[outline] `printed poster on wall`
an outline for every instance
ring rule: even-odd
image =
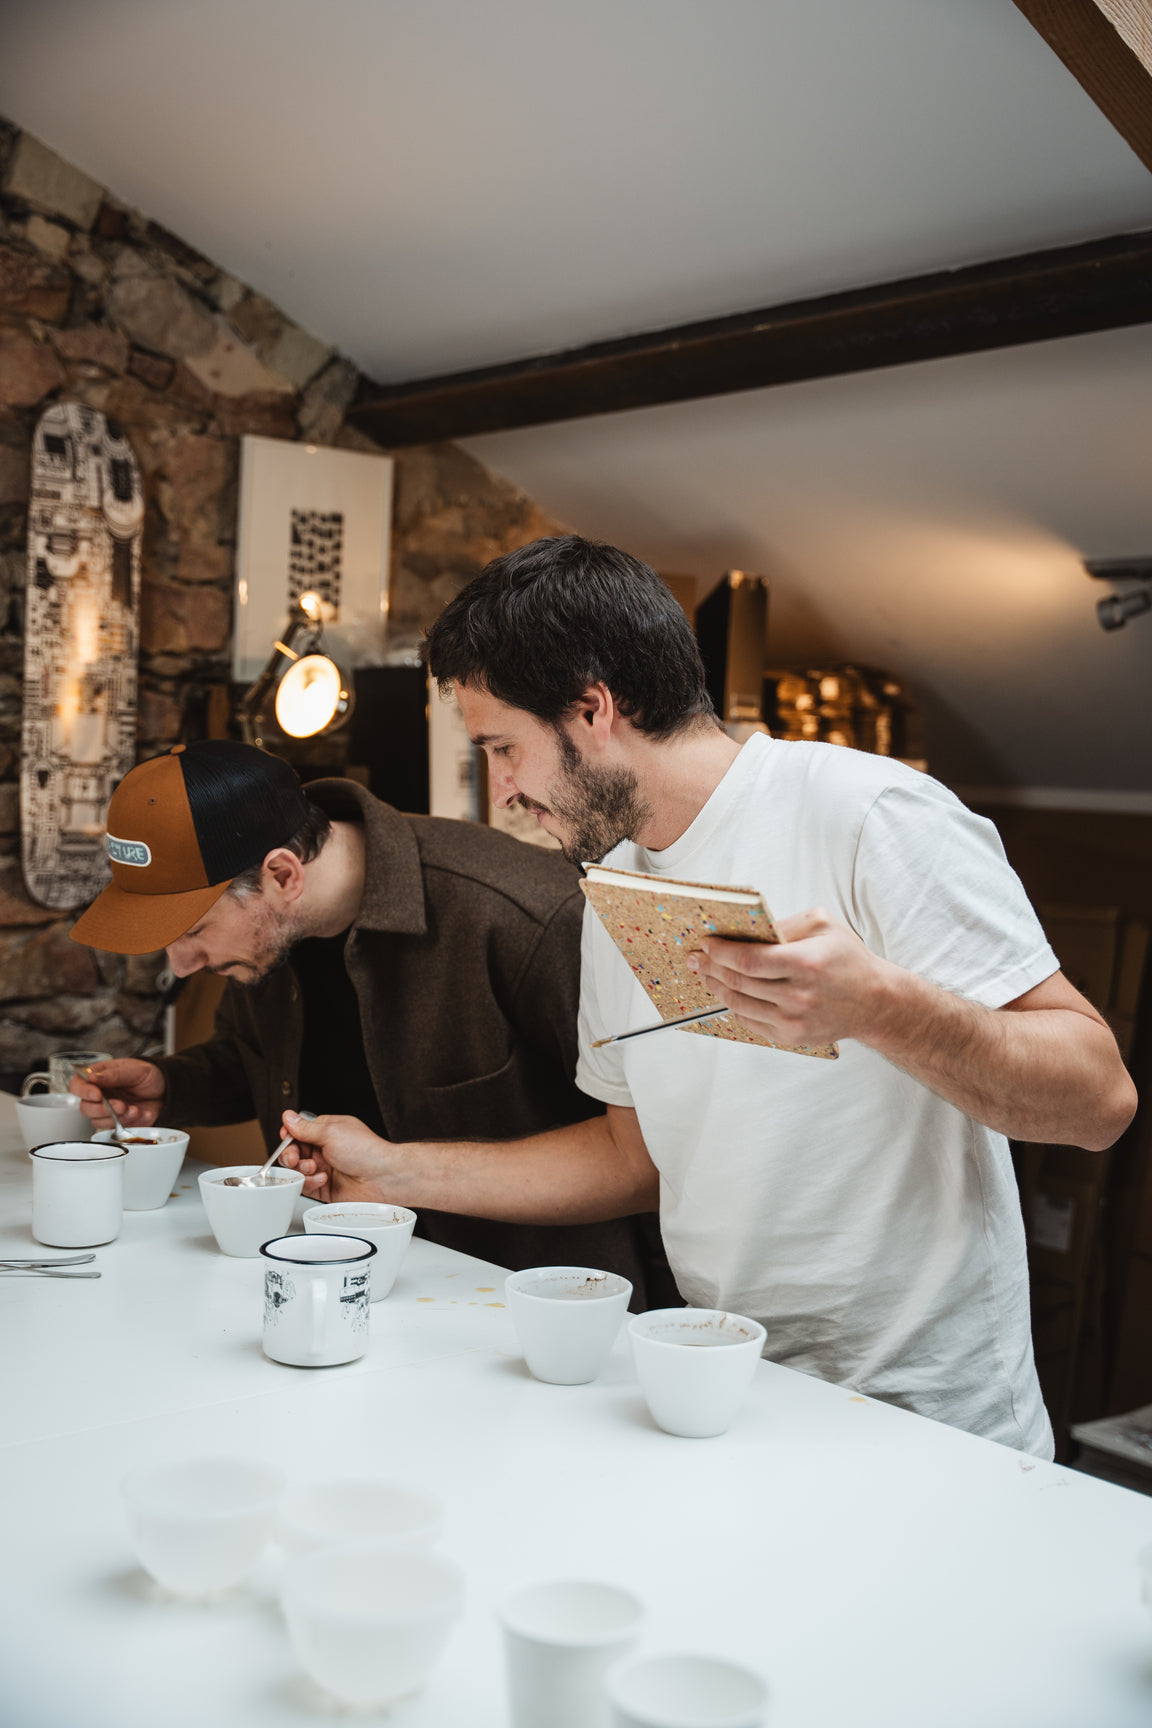
[[[305,591],[319,595],[326,634],[335,649],[342,639],[378,641],[387,616],[393,461],[388,457],[247,435],[242,439],[233,671],[235,681],[248,684],[259,675],[294,603]]]

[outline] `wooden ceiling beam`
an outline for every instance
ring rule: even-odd
[[[399,447],[703,398],[1152,322],[1152,234],[1144,231],[995,261],[593,345],[513,363],[382,388],[366,384],[348,420],[386,447]]]
[[[1013,0],[1018,7],[1145,165],[1152,172],[1152,0]]]

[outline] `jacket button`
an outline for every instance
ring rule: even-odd
[[[288,1096],[291,1094],[292,1088],[291,1082],[286,1078],[282,1083],[281,1091],[284,1096]]]

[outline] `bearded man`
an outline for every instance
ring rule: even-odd
[[[288,764],[249,745],[211,740],[183,746],[132,769],[111,797],[107,844],[113,880],[73,928],[73,939],[106,951],[133,955],[163,948],[177,978],[205,969],[228,979],[210,1041],[156,1061],[109,1060],[72,1085],[92,1121],[108,1126],[101,1091],[125,1127],[224,1125],[258,1117],[269,1148],[277,1142],[284,1109],[309,1109],[390,1141],[486,1141],[529,1136],[601,1113],[574,1084],[582,902],[576,870],[561,857],[478,825],[399,813],[349,780],[330,779],[303,786]],[[608,1268],[633,1280],[635,1306],[666,1298],[655,1219],[630,1217],[603,1222],[495,1223],[423,1207],[418,1229],[435,1242],[510,1267],[566,1263]]]
[[[780,921],[778,946],[710,939],[696,961],[703,979],[741,1024],[770,1041],[758,1047],[680,1027],[614,1040],[652,1024],[652,1004],[594,911],[586,912],[577,1082],[606,1116],[492,1147],[385,1143],[335,1122],[286,1116],[309,1193],[436,1205],[506,1219],[610,1217],[659,1202],[663,1237],[680,1292],[695,1307],[725,1309],[763,1322],[771,1359],[1021,1449],[1051,1457],[1053,1440],[1033,1369],[1024,1235],[1006,1136],[1106,1149],[1129,1124],[1137,1099],[1107,1024],[1065,978],[992,827],[929,777],[898,763],[834,746],[753,736],[740,748],[715,718],[689,623],[656,573],[622,550],[568,536],[536,542],[495,561],[447,606],[429,635],[429,669],[456,692],[471,738],[487,752],[494,799],[530,809],[570,855],[653,876],[759,889]],[[839,1061],[815,1061],[781,1047],[838,1043]]]

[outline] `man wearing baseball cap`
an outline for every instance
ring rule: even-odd
[[[110,799],[107,839],[112,881],[72,928],[75,941],[125,955],[164,949],[178,978],[205,969],[228,979],[211,1040],[157,1061],[113,1059],[72,1084],[92,1120],[107,1124],[101,1090],[124,1125],[212,1126],[258,1118],[269,1148],[277,1142],[285,1108],[345,1118],[344,1130],[399,1142],[516,1138],[590,1118],[590,1101],[574,1085],[582,901],[576,870],[562,858],[482,826],[396,812],[350,780],[322,780],[304,788],[288,764],[250,745],[211,740],[182,746],[132,769]],[[632,1278],[643,1306],[645,1262],[659,1265],[658,1235],[650,1218],[554,1226],[502,1224],[425,1210],[419,1226],[434,1241],[512,1267],[562,1262],[605,1266]]]

